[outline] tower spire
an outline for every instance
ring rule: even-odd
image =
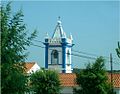
[[[64,38],[62,37],[66,38],[66,35],[64,31],[63,30],[62,25],[60,20],[60,16],[59,15],[56,27],[53,34],[52,38]]]

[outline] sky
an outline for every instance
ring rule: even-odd
[[[57,24],[58,16],[60,16],[64,32],[65,32],[68,37],[71,33],[73,37],[73,43],[75,44],[72,49],[82,52],[87,53],[87,54],[80,53],[76,53],[76,54],[88,56],[89,53],[92,58],[94,54],[98,56],[104,56],[106,60],[105,64],[107,69],[110,69],[109,54],[112,53],[113,57],[113,69],[120,69],[120,60],[117,56],[115,50],[117,47],[117,42],[120,41],[120,2],[118,1],[89,1],[91,0],[85,1],[42,1],[36,0],[38,1],[13,1],[11,5],[12,5],[12,12],[13,14],[20,9],[22,9],[24,16],[24,23],[26,24],[27,28],[27,29],[30,33],[37,29],[37,37],[34,39],[36,40],[45,42],[44,41],[46,33],[47,31],[50,37],[53,33],[56,25]],[[34,46],[30,46],[26,52],[29,52],[28,58],[27,58],[26,62],[37,62],[39,66],[44,67],[45,49],[43,48],[38,47]],[[86,64],[89,62],[94,62],[93,60],[86,58],[72,56],[72,61],[73,67],[78,68],[85,68]],[[39,45],[44,47],[44,45],[43,44],[39,42],[33,41],[34,44]],[[8,1],[6,1],[2,3],[6,3]]]

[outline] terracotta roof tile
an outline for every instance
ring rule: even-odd
[[[117,88],[120,88],[120,73],[116,73],[112,74],[113,76],[113,86]],[[111,81],[111,74],[108,74],[109,81]]]
[[[70,86],[77,86],[77,83],[75,82],[76,76],[74,73],[60,73],[59,76],[61,84],[61,86],[69,87]],[[120,73],[114,73],[113,76],[113,86],[116,88],[120,88]],[[109,82],[111,79],[111,74],[108,74]]]
[[[34,66],[35,62],[26,62],[25,65],[25,69],[26,67],[25,71],[27,72]]]
[[[69,86],[67,87],[72,86],[77,86],[76,82],[75,84],[76,75],[72,73],[60,73],[59,76],[61,84],[61,86],[67,86],[65,87]]]

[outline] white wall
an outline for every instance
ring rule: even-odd
[[[115,94],[120,94],[120,88],[114,88],[114,91],[117,93]]]
[[[36,62],[33,66],[27,73],[31,73],[35,72],[40,69],[40,68]]]
[[[59,54],[59,64],[62,64],[62,47],[49,47],[48,52],[48,64],[51,64],[51,53],[53,50],[57,50]]]
[[[65,54],[66,58],[66,73],[72,73],[72,69],[71,60],[71,48],[66,48],[66,56]],[[70,61],[70,65],[68,65],[68,62],[67,55],[69,49],[70,56],[69,61]]]
[[[62,87],[60,94],[73,94],[73,88],[71,87]]]
[[[61,94],[73,94],[73,87],[62,87],[61,92]],[[115,94],[120,94],[120,88],[114,88],[114,91],[117,93]]]
[[[49,65],[49,67],[47,68],[54,70],[58,71],[56,72],[62,73],[63,68],[62,70],[62,65]]]

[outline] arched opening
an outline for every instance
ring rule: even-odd
[[[57,50],[53,50],[51,54],[51,64],[58,64],[59,62],[58,63],[59,58],[59,54]]]

